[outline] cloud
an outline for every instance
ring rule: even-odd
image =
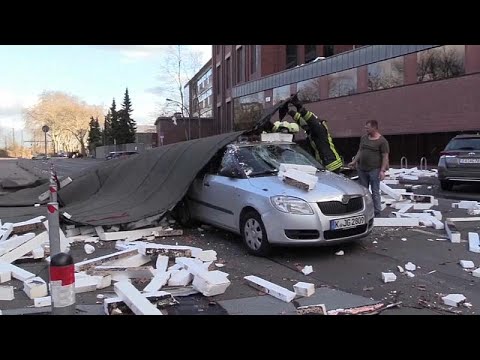
[[[132,63],[141,60],[163,55],[173,45],[90,45],[93,47],[104,50],[117,52],[121,54],[121,61],[125,63]],[[186,45],[191,49],[200,53],[202,58],[202,62],[205,63],[211,58],[212,46],[210,45]]]
[[[28,107],[36,103],[37,99],[37,96],[15,94],[15,92],[3,89],[0,89],[0,126],[4,127],[13,128],[19,129],[24,127],[24,123],[22,115],[22,110],[26,107]]]

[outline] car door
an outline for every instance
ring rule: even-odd
[[[210,168],[204,174],[200,174],[192,185],[192,190],[189,199],[194,216],[198,219],[217,226],[231,230],[237,229],[238,216],[237,212],[240,195],[238,188],[238,182],[243,180],[220,174],[222,169],[238,165],[233,152],[228,150],[224,152],[220,162],[215,163],[215,160]]]

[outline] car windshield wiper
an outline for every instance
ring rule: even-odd
[[[249,177],[253,177],[265,175],[272,175],[278,173],[279,170],[277,169],[270,169],[272,170],[267,170],[259,172],[255,172],[250,174]]]

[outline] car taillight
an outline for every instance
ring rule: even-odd
[[[459,152],[449,151],[442,151],[441,153],[440,151],[440,156],[455,156],[459,155]]]

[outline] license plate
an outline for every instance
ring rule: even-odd
[[[365,217],[363,216],[358,216],[354,217],[335,220],[331,220],[331,230],[342,229],[350,228],[362,225],[366,224],[365,223]]]
[[[477,158],[473,159],[459,159],[459,163],[464,164],[480,164],[480,158]]]

